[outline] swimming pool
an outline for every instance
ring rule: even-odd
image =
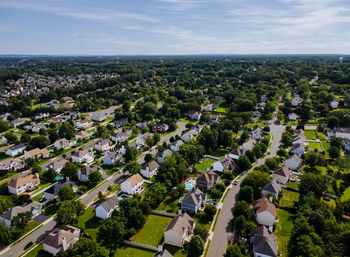
[[[187,190],[191,190],[193,186],[193,183],[191,182],[187,182],[185,185],[185,189]]]
[[[56,176],[56,180],[62,180],[64,178],[61,176],[57,177]]]

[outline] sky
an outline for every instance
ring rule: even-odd
[[[176,55],[199,54],[350,54],[350,0],[182,0],[0,0],[0,54],[40,54],[63,55]]]

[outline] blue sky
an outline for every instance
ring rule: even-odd
[[[0,0],[0,54],[38,54],[81,55],[187,54],[350,54],[350,0],[175,0],[6,0]]]

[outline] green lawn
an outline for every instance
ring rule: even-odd
[[[163,211],[173,213],[178,213],[179,208],[179,204],[178,201],[180,197],[174,199],[169,196],[167,197],[166,197],[164,201],[160,203],[156,210],[161,211]]]
[[[151,251],[144,250],[137,248],[131,247],[127,247],[125,248],[121,248],[117,249],[116,253],[115,253],[114,257],[153,257],[155,253]]]
[[[299,193],[297,192],[291,191],[286,189],[282,189],[282,192],[283,196],[280,200],[279,203],[279,207],[282,208],[292,208],[294,207],[294,203],[299,201]],[[295,181],[294,183],[296,183]]]
[[[309,149],[314,149],[318,151],[322,151],[322,148],[320,143],[312,142],[308,142],[309,145],[308,146]]]
[[[343,193],[342,198],[341,196],[341,201],[345,201],[350,200],[350,187],[348,187]]]
[[[198,124],[200,122],[198,121],[191,121],[186,118],[182,118],[177,121],[182,122],[195,124]]]
[[[208,230],[210,229],[211,223],[212,221],[207,219],[204,214],[203,217],[202,215],[200,219],[198,216],[191,217],[195,220],[196,227],[197,226],[202,226],[206,228]]]
[[[304,132],[307,140],[312,140],[316,139],[316,134],[315,130],[305,130]]]
[[[295,181],[297,182],[291,182],[291,181],[287,183],[288,188],[289,187],[298,189],[299,187],[300,182]]]
[[[79,217],[78,221],[79,222],[74,225],[79,228],[84,229],[84,232],[88,233],[91,237],[95,238],[97,237],[98,227],[101,221],[101,219],[97,218],[95,215],[95,209],[92,207],[90,207],[86,209],[83,215]]]
[[[276,235],[278,242],[278,246],[280,253],[281,251],[282,256],[288,256],[287,251],[288,244],[291,234],[291,232],[293,228],[293,224],[294,216],[296,216],[292,214],[288,211],[283,209],[277,208],[277,215],[279,219],[279,221],[276,226],[276,229],[274,233]]]
[[[321,139],[321,142],[325,152],[325,158],[330,158],[328,151],[328,150],[330,147],[330,143],[328,143],[326,139]]]
[[[166,228],[172,219],[170,217],[166,217],[157,215],[149,215],[146,220],[146,222],[143,227],[136,235],[131,238],[131,241],[138,242],[136,243],[141,243],[153,246],[158,246],[163,238],[164,232]]]
[[[203,159],[201,163],[197,163],[194,167],[198,170],[201,171],[206,172],[208,168],[210,169],[213,163],[217,161],[216,160],[209,158]]]
[[[215,112],[224,113],[226,113],[227,108],[223,107],[219,107],[215,109]]]
[[[209,154],[216,157],[221,158],[225,156],[225,154],[227,154],[230,152],[226,149],[216,149],[216,150],[212,152],[214,153]]]
[[[24,256],[29,257],[36,257],[39,251],[44,249],[43,244],[41,244],[37,246],[27,254]]]

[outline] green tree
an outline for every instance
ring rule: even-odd
[[[148,102],[144,104],[141,109],[141,113],[146,120],[146,117],[151,118],[152,116],[152,120],[157,111],[157,106],[151,102]]]
[[[240,246],[239,248],[238,244],[234,244],[236,245],[232,245],[228,246],[228,247],[225,254],[224,253],[224,257],[244,257],[244,256],[241,251]]]
[[[315,197],[321,197],[327,189],[328,188],[327,186],[328,180],[326,176],[319,174],[309,173],[305,173],[301,178],[300,184],[299,186],[299,190],[302,195],[304,195],[311,191],[312,192],[314,193]]]
[[[62,176],[67,177],[71,180],[74,181],[76,181],[78,178],[78,166],[75,164],[71,162],[69,162],[65,164],[65,165],[61,170],[61,172]]]
[[[127,145],[125,151],[124,157],[127,162],[129,162],[136,159],[137,152],[137,148],[135,147],[131,147]]]
[[[265,163],[267,167],[271,170],[273,170],[277,168],[278,164],[277,160],[275,159],[277,158],[269,158],[265,160]]]
[[[194,230],[194,235],[199,235],[202,239],[205,242],[208,236],[208,231],[205,227],[201,226],[196,226]]]
[[[330,157],[334,159],[338,158],[340,155],[340,148],[336,146],[331,146],[328,150]]]
[[[234,217],[243,216],[247,219],[251,218],[250,217],[251,211],[249,204],[245,201],[237,201],[232,211]]]
[[[61,138],[65,138],[69,140],[74,138],[75,134],[75,131],[71,124],[68,122],[64,122],[59,129],[58,133]]]
[[[1,120],[0,121],[0,132],[3,132],[8,130],[9,129],[9,125],[7,121]]]
[[[68,255],[71,256],[81,257],[85,256],[98,257],[107,257],[109,256],[109,252],[106,248],[101,246],[96,242],[88,238],[87,238],[82,237],[84,238],[82,238],[76,242],[70,250],[68,250]]]
[[[19,139],[18,138],[15,134],[11,132],[7,132],[5,135],[5,137],[8,141],[8,143],[13,144],[17,144],[19,143]]]
[[[200,236],[198,235],[194,235],[196,236],[193,236],[189,244],[188,250],[189,254],[190,257],[200,257],[204,250],[204,242]]]
[[[64,201],[60,203],[59,208],[57,212],[57,216],[55,218],[56,223],[57,221],[58,226],[61,226],[70,224],[72,225],[76,223],[79,216],[83,214],[85,209],[83,204],[79,201],[69,200],[71,201]]]
[[[71,186],[67,185],[62,186],[59,190],[58,194],[60,201],[62,201],[71,200],[75,198],[75,194]]]
[[[103,178],[100,172],[99,171],[95,171],[91,173],[88,176],[89,180],[93,185],[97,185],[97,183],[101,181]]]
[[[10,229],[1,223],[0,224],[0,246],[6,246],[10,244],[13,240],[13,238],[12,234],[11,229]]]
[[[236,233],[243,235],[246,230],[247,226],[247,222],[246,218],[242,215],[239,216],[234,219],[233,225],[235,232],[238,232]]]
[[[151,153],[147,153],[144,158],[145,162],[150,162],[153,158],[152,154]]]
[[[211,219],[213,218],[216,212],[216,207],[212,204],[207,204],[204,210],[205,213],[208,218]]]
[[[45,180],[51,182],[55,180],[57,174],[55,170],[51,168],[47,169],[43,174],[44,175],[42,175]]]
[[[242,187],[241,188],[238,195],[238,200],[241,201],[246,201],[246,202],[251,204],[253,202],[254,198],[254,191],[252,187],[248,185]]]
[[[242,170],[244,170],[248,169],[251,165],[251,163],[249,159],[246,155],[241,155],[238,160],[237,163],[238,167]]]
[[[309,165],[313,168],[314,167],[317,165],[321,166],[325,163],[325,159],[323,154],[316,152],[307,152],[309,153],[305,154],[305,163]]]
[[[20,213],[16,216],[12,218],[11,223],[12,227],[16,228],[20,228],[23,229],[28,223],[32,217],[33,215],[31,211],[27,211],[27,212]]]
[[[333,129],[337,127],[338,127],[340,122],[338,118],[334,116],[331,116],[327,118],[327,127],[331,129]]]
[[[141,165],[136,161],[130,161],[132,162],[128,162],[125,167],[125,170],[127,170],[132,173],[135,174],[139,172],[141,168]]]
[[[21,143],[29,144],[31,140],[31,136],[27,134],[23,134],[21,137]]]
[[[288,146],[292,144],[292,134],[288,131],[284,131],[286,132],[283,132],[281,141],[283,145]]]
[[[30,143],[31,147],[34,148],[44,148],[50,144],[50,140],[45,136],[39,136],[32,138],[32,139]]]
[[[109,218],[104,220],[103,220],[101,225],[99,226],[98,230],[98,234],[97,236],[100,243],[110,249],[115,249],[120,246],[121,246],[126,235],[126,231],[125,228],[124,223],[114,218]]]

